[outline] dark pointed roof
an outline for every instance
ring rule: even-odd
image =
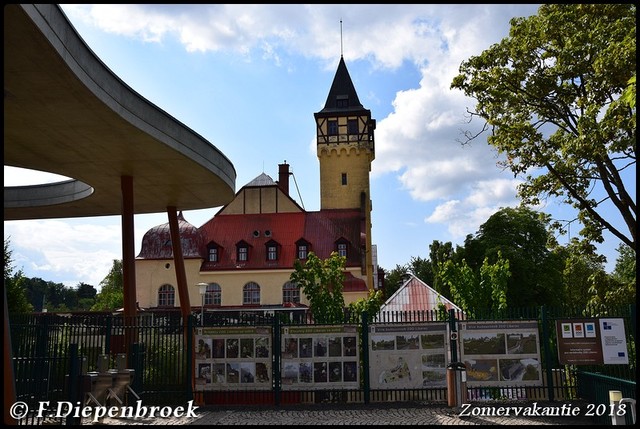
[[[350,111],[354,110],[358,111],[365,110],[363,106],[360,102],[356,91],[348,71],[343,57],[341,56],[337,70],[324,107],[320,113],[326,113],[340,111]],[[346,100],[348,100],[348,105],[344,107],[342,100]]]

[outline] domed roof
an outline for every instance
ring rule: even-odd
[[[142,241],[141,251],[137,257],[139,259],[173,259],[173,254],[169,222],[153,227],[146,232]],[[204,247],[204,239],[197,227],[191,224],[184,219],[182,212],[180,212],[177,217],[182,250],[184,258],[201,258]]]

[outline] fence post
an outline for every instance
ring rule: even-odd
[[[272,351],[273,355],[273,367],[272,371],[274,394],[274,398],[275,406],[280,406],[281,397],[280,399],[281,391],[281,380],[280,363],[281,355],[280,320],[277,312],[275,317],[273,319],[273,333],[272,337],[273,341]]]
[[[193,383],[194,377],[194,364],[195,366],[194,351],[195,347],[194,344],[195,328],[196,330],[195,316],[191,313],[187,318],[187,330],[188,334],[186,337],[187,342],[186,347],[187,356],[186,357],[186,363],[187,369],[186,374],[187,396],[187,401],[194,400],[194,387]],[[203,402],[204,404],[204,397]]]
[[[546,370],[547,386],[548,395],[549,401],[554,401],[554,384],[552,364],[551,357],[551,352],[549,344],[550,340],[549,329],[549,321],[547,315],[547,311],[546,306],[542,305],[540,313],[541,315],[542,333],[543,341],[542,341],[544,352],[544,357]]]
[[[457,334],[455,340],[453,334],[450,339],[451,362],[458,362],[457,349]],[[455,313],[455,309],[449,309],[449,324],[451,333],[457,333],[457,327]]]
[[[108,356],[112,355],[111,354],[111,345],[112,325],[113,316],[108,314],[106,321],[105,347],[104,354]]]
[[[133,364],[129,366],[134,369],[134,377],[133,382],[131,387],[135,393],[141,396],[143,387],[143,371],[144,349],[142,343],[132,343],[130,349],[129,362]]]
[[[361,338],[363,371],[362,372],[363,381],[364,401],[365,405],[370,403],[370,390],[369,367],[369,357],[368,350],[369,352],[368,319],[368,315],[366,311],[362,313],[361,325],[362,327]]]

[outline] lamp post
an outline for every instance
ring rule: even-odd
[[[207,291],[208,284],[203,282],[196,285],[199,287],[199,292],[201,296],[201,326],[203,326],[204,322],[204,298]]]

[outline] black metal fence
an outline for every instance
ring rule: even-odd
[[[331,403],[420,402],[447,403],[447,387],[408,389],[371,389],[368,380],[368,357],[362,341],[360,352],[360,387],[353,389],[336,389],[287,391],[280,388],[280,361],[282,349],[279,336],[283,326],[314,325],[308,317],[266,317],[262,314],[248,313],[232,319],[216,313],[207,313],[201,321],[196,313],[184,321],[179,312],[160,312],[148,311],[128,320],[121,315],[105,314],[49,314],[11,315],[10,324],[17,399],[28,404],[31,410],[36,410],[42,401],[56,402],[69,400],[74,386],[68,380],[75,366],[81,375],[100,370],[99,365],[116,368],[124,357],[135,372],[132,388],[146,405],[183,405],[191,399],[207,404],[242,405],[276,405],[296,403]],[[387,313],[363,321],[356,315],[345,314],[345,323],[354,325],[360,333],[366,332],[368,323],[388,323],[407,325],[424,322],[445,321],[455,330],[455,323],[462,321],[498,321],[537,320],[539,327],[542,386],[496,386],[468,387],[468,401],[526,398],[530,400],[583,400],[593,403],[608,403],[608,390],[622,390],[626,397],[635,398],[636,374],[635,360],[636,312],[634,305],[622,308],[534,308],[500,312],[471,311],[459,312],[436,311],[405,313]],[[194,333],[198,326],[262,326],[270,328],[272,333],[273,368],[271,389],[203,392],[194,390]],[[624,320],[629,348],[629,365],[572,366],[559,364],[556,341],[555,320],[587,317],[616,317]],[[45,416],[32,414],[20,424],[36,424],[45,422]]]

